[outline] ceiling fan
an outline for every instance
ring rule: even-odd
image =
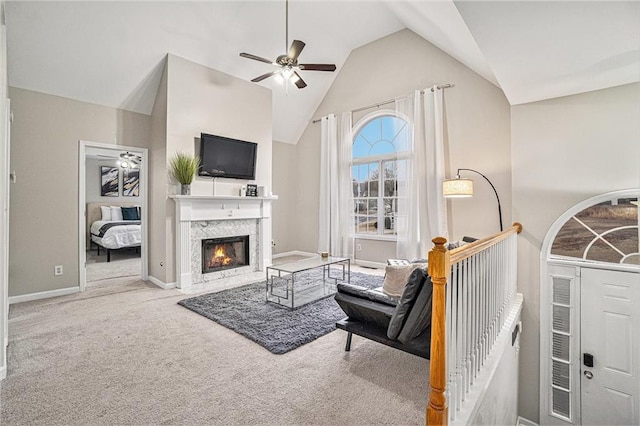
[[[246,58],[262,62],[272,64],[280,69],[259,76],[251,80],[253,82],[259,82],[269,77],[280,75],[286,81],[291,81],[300,89],[304,89],[307,85],[297,72],[302,71],[325,71],[332,72],[336,70],[335,64],[298,64],[298,58],[306,43],[299,40],[293,40],[287,54],[278,56],[275,61],[273,61],[254,55],[247,53],[240,53],[240,56]],[[285,51],[288,45],[288,0],[286,0],[285,21]]]
[[[139,165],[142,159],[139,155],[128,152],[124,152],[120,154],[120,158],[118,161],[118,165],[122,168],[138,168]]]

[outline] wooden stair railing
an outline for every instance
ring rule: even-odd
[[[448,409],[445,395],[446,379],[446,349],[445,328],[446,320],[445,316],[446,286],[448,271],[450,267],[450,253],[445,247],[447,240],[442,237],[437,237],[432,240],[435,245],[428,255],[428,271],[433,285],[432,308],[431,337],[430,364],[430,394],[426,420],[426,425],[446,425],[448,418]]]
[[[476,254],[492,246],[514,234],[522,233],[522,225],[516,222],[512,226],[501,232],[455,249],[448,251],[445,246],[447,240],[442,237],[437,237],[432,240],[434,246],[428,253],[428,271],[433,284],[431,334],[430,365],[430,390],[429,401],[426,411],[426,425],[431,426],[448,425],[448,405],[445,393],[447,380],[446,359],[446,292],[447,278],[451,269],[451,265]]]

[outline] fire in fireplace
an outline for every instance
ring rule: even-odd
[[[202,240],[202,273],[208,273],[226,269],[230,269],[249,265],[249,235],[244,236],[239,236],[220,238]]]

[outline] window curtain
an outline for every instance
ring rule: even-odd
[[[321,118],[320,184],[319,207],[319,229],[318,252],[328,251],[332,256],[351,257],[353,243],[351,235],[352,190],[351,175],[352,135],[352,114],[349,112],[341,114],[339,121],[334,113]]]
[[[442,182],[445,178],[443,128],[443,106],[442,91],[434,87],[421,91],[417,91],[411,96],[395,100],[396,114],[407,121],[411,127],[407,150],[411,153],[399,174],[407,177],[398,184],[398,200],[397,257],[401,259],[425,258],[432,245],[431,240],[437,236],[448,237],[446,204],[442,194]]]

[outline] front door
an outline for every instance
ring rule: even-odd
[[[637,273],[581,268],[581,416],[583,425],[640,425],[640,274]]]

